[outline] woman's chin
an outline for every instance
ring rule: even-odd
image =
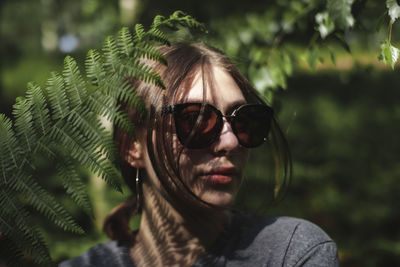
[[[235,198],[233,194],[231,192],[217,191],[208,191],[210,192],[205,192],[200,198],[207,203],[217,207],[223,208],[227,208],[231,207],[233,203]]]

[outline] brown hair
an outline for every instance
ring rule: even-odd
[[[139,80],[132,81],[138,93],[146,105],[146,113],[140,113],[133,109],[124,106],[137,131],[143,131],[152,132],[154,128],[156,135],[154,144],[151,135],[147,135],[147,144],[149,155],[157,175],[162,185],[168,193],[172,194],[171,184],[187,193],[179,196],[199,200],[182,180],[179,174],[179,166],[171,151],[172,143],[172,138],[164,133],[173,131],[171,121],[158,115],[165,106],[175,103],[190,90],[196,74],[201,69],[203,77],[203,82],[207,82],[207,85],[213,88],[213,83],[211,66],[218,66],[228,72],[241,90],[247,102],[252,103],[261,103],[266,104],[249,82],[239,71],[229,58],[220,51],[203,44],[175,43],[170,46],[164,46],[158,47],[168,61],[167,66],[159,62],[144,60],[154,71],[160,74],[165,85],[165,90]],[[132,197],[112,210],[105,220],[104,228],[108,236],[112,239],[125,239],[130,237],[131,233],[128,226],[130,217],[136,212],[136,186],[134,177],[136,170],[124,161],[131,139],[126,133],[115,127],[114,132],[114,139],[122,159],[121,169],[124,180],[132,191]],[[271,141],[274,152],[275,163],[277,167],[275,179],[281,192],[291,175],[291,160],[287,143],[275,119],[273,119],[271,131]]]

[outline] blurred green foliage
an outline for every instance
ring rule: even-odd
[[[397,99],[400,95],[397,86],[400,81],[399,72],[377,71],[373,66],[359,67],[347,72],[335,71],[312,73],[298,73],[288,80],[288,90],[280,93],[276,96],[276,107],[279,111],[279,119],[288,138],[294,161],[294,177],[284,200],[269,208],[266,213],[277,215],[302,217],[310,220],[321,226],[338,243],[341,266],[398,266],[400,255],[400,232],[398,228],[400,217],[398,194],[400,185],[397,181],[400,170],[398,155],[400,147],[397,141],[399,129],[400,111]],[[261,178],[273,174],[264,163],[270,161],[265,152],[265,148],[254,150],[242,193],[238,200],[239,207],[251,210],[264,209],[260,204],[270,192]]]
[[[44,82],[51,70],[61,70],[63,57],[70,53],[82,64],[86,49],[100,47],[105,35],[113,33],[124,23],[130,25],[138,21],[147,24],[157,14],[168,14],[180,8],[211,26],[207,41],[227,52],[262,93],[273,103],[284,131],[287,135],[292,149],[294,164],[294,178],[284,201],[268,210],[270,214],[296,216],[311,220],[324,228],[338,244],[342,266],[400,266],[400,214],[398,193],[400,185],[396,180],[400,172],[397,136],[399,129],[400,107],[397,103],[399,76],[398,71],[390,71],[376,61],[382,44],[383,60],[394,66],[393,48],[398,47],[400,28],[395,22],[398,16],[397,2],[376,0],[343,1],[351,4],[351,14],[345,5],[337,11],[330,1],[309,0],[244,1],[192,1],[173,0],[135,1],[137,8],[130,21],[121,18],[122,1],[90,0],[25,0],[0,2],[0,112],[9,114],[16,97],[25,93],[27,81]],[[101,223],[106,213],[128,196],[128,189],[123,195],[104,186],[103,182],[82,170],[82,174],[87,180],[95,211],[95,221],[74,206],[64,195],[62,185],[50,174],[41,181],[57,195],[87,232],[84,237],[65,233],[38,218],[38,224],[44,229],[52,257],[57,261],[78,255],[87,248],[107,239],[101,231]],[[260,178],[273,173],[263,163],[268,160],[262,148],[254,152],[239,206],[253,210],[258,208],[267,195],[265,183]],[[59,46],[61,37],[73,34],[79,41],[78,48],[69,52],[62,52]],[[387,7],[391,12],[385,15]]]
[[[400,257],[400,232],[398,228],[400,216],[398,196],[400,185],[397,181],[400,169],[398,161],[398,152],[400,148],[397,138],[399,130],[400,110],[397,100],[399,96],[398,85],[400,81],[398,72],[378,72],[372,67],[354,69],[349,72],[335,72],[312,74],[302,74],[289,80],[288,92],[279,96],[282,107],[280,114],[281,122],[287,127],[287,134],[293,153],[295,173],[291,190],[287,197],[277,211],[282,214],[291,213],[295,215],[308,218],[320,225],[337,241],[343,266],[398,266]]]

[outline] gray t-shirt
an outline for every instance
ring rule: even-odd
[[[316,266],[320,267],[331,266],[338,266],[337,248],[334,242],[326,233],[317,226],[305,220],[287,217],[260,217],[252,215],[244,215],[240,213],[232,213],[231,222],[228,228],[205,255],[196,262],[192,267],[215,266],[239,267],[296,266]],[[135,266],[129,255],[129,247],[122,242],[110,241],[91,248],[80,256],[63,262],[58,266],[63,267],[92,266],[107,267],[116,266],[120,267]]]

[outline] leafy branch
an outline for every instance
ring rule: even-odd
[[[395,22],[400,16],[400,8],[399,3],[395,0],[387,0],[386,5],[390,19],[388,29],[388,36],[386,41],[381,44],[381,53],[379,57],[380,60],[385,64],[390,64],[393,70],[395,68],[395,64],[396,64],[399,58],[399,49],[395,47],[392,43],[392,33],[393,25]]]
[[[258,90],[267,97],[269,102],[273,102],[273,96],[276,91],[287,87],[287,77],[291,76],[301,60],[305,60],[313,69],[321,58],[320,45],[330,34],[346,47],[341,34],[354,26],[355,20],[351,12],[352,0],[307,1],[299,0],[283,0],[278,2],[276,7],[268,9],[263,13],[249,13],[242,20],[238,21],[233,17],[227,24],[226,19],[212,26],[219,29],[214,42],[220,45],[234,58],[250,58],[251,61],[242,63],[242,71],[247,74]],[[302,40],[309,38],[309,49],[300,53],[296,49],[288,44],[287,40],[298,38],[304,29],[304,25],[308,25],[311,20],[315,22],[315,32],[305,33],[307,37],[301,36]],[[226,24],[231,25],[227,29]]]

